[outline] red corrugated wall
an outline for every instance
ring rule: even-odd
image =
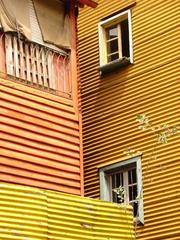
[[[80,148],[78,116],[75,112],[72,104],[72,100],[59,97],[43,92],[6,80],[0,79],[0,115],[1,113],[0,122],[0,181],[12,182],[45,188],[77,194],[80,194]]]
[[[52,96],[49,100],[46,95],[50,96],[50,94],[44,92],[41,97],[37,95],[38,90],[33,89],[21,86],[16,83],[1,79],[0,92],[1,101],[0,110],[1,115],[0,120],[0,180],[7,182],[12,182],[67,192],[78,194],[80,193],[80,162],[79,131],[78,116],[75,112],[71,100],[65,99],[61,102],[60,97]]]
[[[11,80],[6,79],[6,75],[2,67],[4,64],[1,48],[1,55],[0,92],[0,181],[39,187],[80,195],[83,195],[83,182],[82,149],[81,116],[78,109],[77,50],[76,21],[74,7],[74,1],[72,1],[70,14],[72,38],[71,47],[71,68],[72,90],[72,98],[68,98],[59,96],[30,87]]]

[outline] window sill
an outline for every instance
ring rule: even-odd
[[[130,64],[131,64],[130,59],[131,58],[125,57],[120,58],[122,59],[118,59],[106,64],[99,67],[100,74],[103,75],[103,74],[111,72],[120,68],[124,66],[126,66]]]
[[[144,223],[141,222],[139,218],[140,217],[135,217],[134,216],[133,221],[134,226],[144,226]]]

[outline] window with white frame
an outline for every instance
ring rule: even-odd
[[[102,71],[106,71],[115,67],[113,66],[120,66],[124,65],[128,63],[133,63],[132,39],[132,37],[131,16],[131,12],[132,11],[128,10],[111,17],[101,21],[99,24],[99,40],[100,70]]]
[[[140,157],[136,157],[131,159],[114,164],[104,167],[100,169],[100,181],[101,199],[112,202],[129,204],[133,207],[133,211],[134,221],[143,223],[144,225],[143,203],[142,179],[141,166],[141,161]],[[120,194],[121,195],[117,194],[117,190],[121,190]]]

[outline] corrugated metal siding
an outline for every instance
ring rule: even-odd
[[[180,4],[179,0],[155,1],[138,0],[134,1],[123,1],[115,0],[109,1],[103,0],[99,0],[97,9],[90,12],[88,8],[81,10],[79,18],[79,49],[81,73],[81,87],[82,97],[84,149],[85,179],[85,192],[87,196],[98,198],[99,196],[98,164],[107,164],[111,162],[118,162],[124,158],[123,151],[130,148],[143,152],[142,163],[144,182],[144,199],[145,227],[139,227],[137,238],[146,240],[153,239],[179,239],[179,225],[180,215],[178,212],[180,207],[179,198],[179,182],[177,175],[180,169],[179,164],[179,149],[180,143],[179,136],[175,136],[165,145],[157,145],[155,153],[156,157],[152,157],[151,150],[152,152],[155,140],[151,134],[139,131],[135,119],[137,114],[144,113],[149,117],[154,125],[162,124],[165,122],[171,124],[177,124],[180,118],[180,100],[179,95],[180,89],[179,76],[180,62],[179,51],[180,47],[179,34],[179,16]],[[100,77],[98,70],[99,63],[98,42],[98,22],[102,19],[110,15],[126,8],[128,5],[132,7],[132,20],[134,64]]]
[[[116,204],[108,203],[97,200],[79,197],[74,195],[66,194],[45,190],[9,184],[0,183],[0,240],[13,239],[26,239],[30,240],[47,239],[78,240],[82,239],[103,240],[107,239],[111,240],[115,239],[130,240],[135,239],[134,236],[132,221],[132,213],[130,209],[126,207],[122,208]]]
[[[1,79],[0,90],[0,112],[1,116],[0,121],[0,149],[0,180],[2,181],[22,184],[56,190],[76,194],[80,194],[80,153],[79,124],[78,115],[74,109],[72,100],[59,97],[43,92],[6,80]]]

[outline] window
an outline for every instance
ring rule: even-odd
[[[141,159],[138,157],[129,160],[120,162],[100,169],[100,181],[101,199],[114,202],[121,203],[130,204],[133,208],[133,212],[134,220],[138,222],[144,223],[143,208],[143,201],[142,182],[141,163]],[[119,198],[117,194],[114,190],[119,187],[123,187],[122,188],[124,192],[122,198]]]
[[[100,70],[103,72],[107,72],[112,70],[115,68],[131,63],[133,63],[132,40],[131,27],[131,14],[130,10],[128,10],[124,12],[107,19],[100,22],[99,25],[99,41],[100,63]]]

